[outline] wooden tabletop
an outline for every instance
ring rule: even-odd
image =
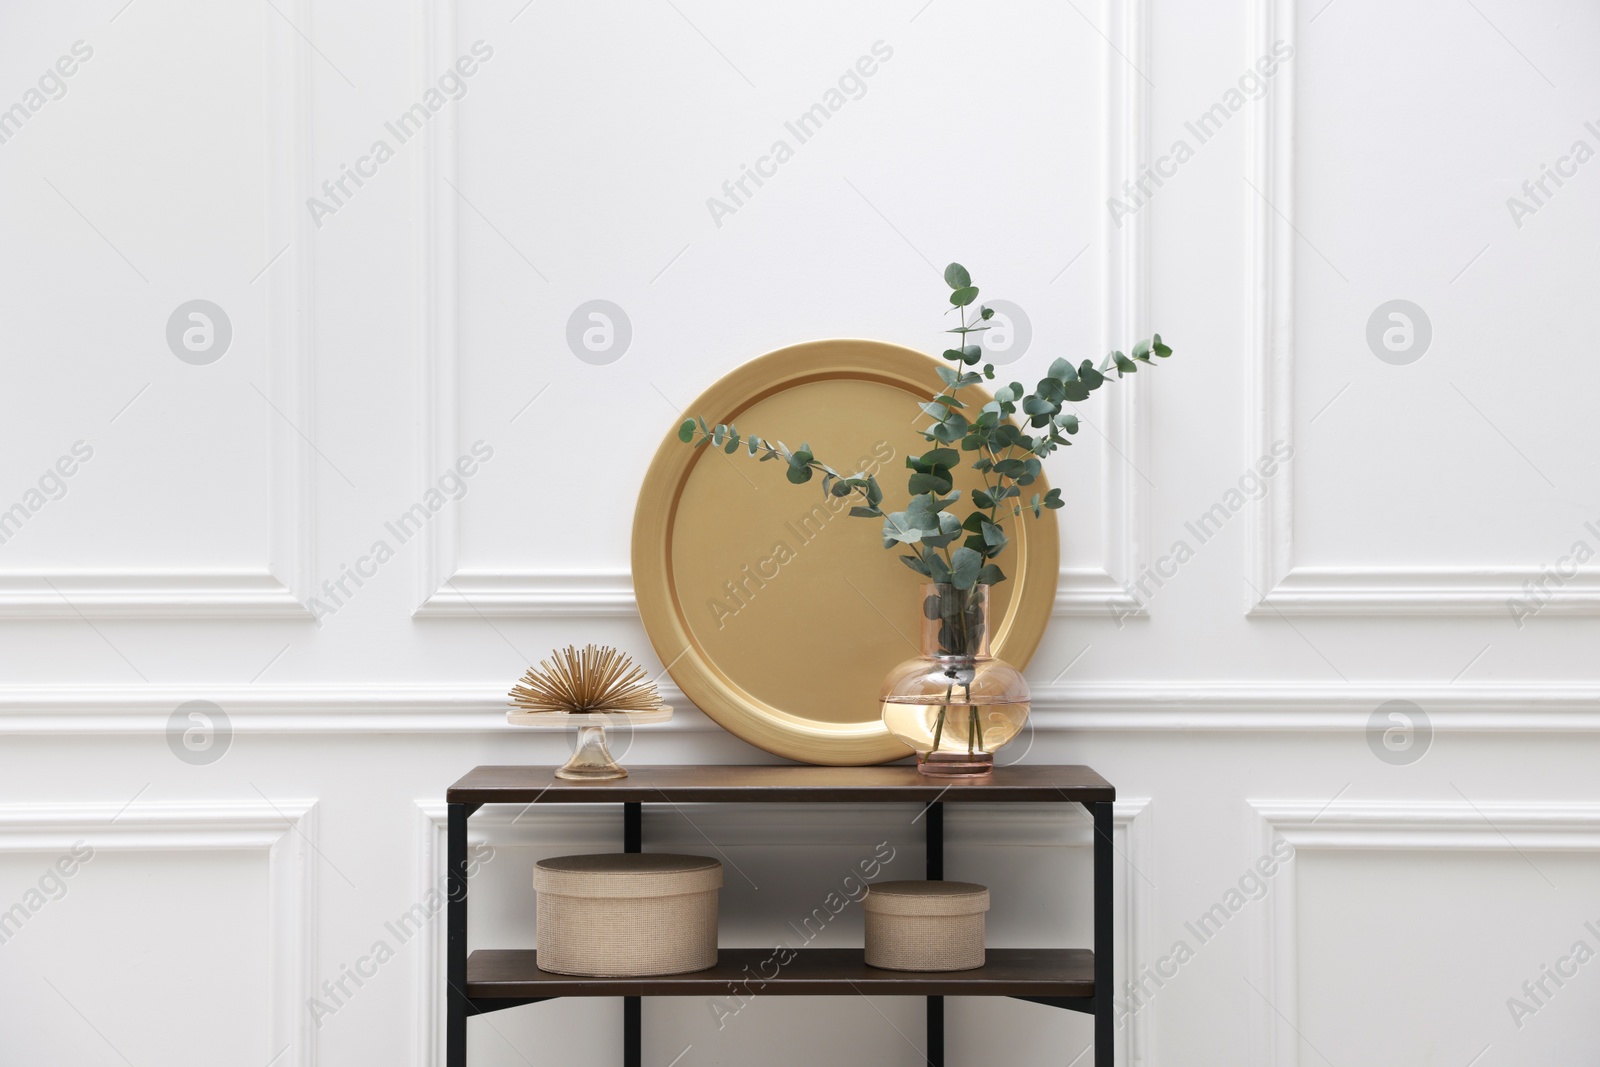
[[[1115,800],[1115,788],[1092,769],[1079,765],[1021,765],[1001,768],[982,779],[929,778],[910,765],[839,767],[782,765],[665,765],[632,767],[627,778],[599,781],[569,781],[555,778],[555,767],[479,766],[448,788],[446,800],[450,803],[743,802],[795,802],[842,803],[954,801],[1099,803]]]

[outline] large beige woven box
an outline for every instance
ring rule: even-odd
[[[684,973],[710,968],[717,960],[718,892],[724,880],[720,861],[704,857],[651,853],[578,855],[545,859],[536,863],[532,881],[537,894],[537,962],[542,971],[589,976],[639,976]]]
[[[952,971],[982,967],[985,961],[985,914],[990,905],[988,888],[974,883],[933,881],[895,881],[872,884],[863,902],[865,921],[865,964],[878,968],[907,971]]]

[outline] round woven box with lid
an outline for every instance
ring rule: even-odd
[[[872,884],[863,902],[865,921],[865,963],[876,968],[909,971],[948,971],[978,968],[985,963],[985,914],[990,905],[988,888],[974,883],[934,881],[893,881]]]
[[[724,880],[719,861],[697,856],[645,853],[566,856],[538,861],[532,882],[537,893],[537,961],[540,969],[556,973],[592,976],[643,976],[691,972],[714,966],[717,960],[718,891]]]

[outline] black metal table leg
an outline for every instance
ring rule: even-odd
[[[1093,857],[1095,1022],[1094,1027],[1095,1067],[1114,1067],[1115,1037],[1114,1019],[1113,872],[1112,864],[1113,804],[1101,802],[1093,805],[1094,838]]]
[[[467,1067],[467,999],[466,995],[467,933],[467,823],[471,808],[463,804],[448,804],[447,809],[447,912],[446,1067]]]
[[[935,801],[925,810],[926,860],[926,878],[931,881],[944,879],[944,835],[942,802]],[[926,1058],[931,1067],[945,1067],[945,1030],[944,1025],[945,1005],[943,996],[927,996],[926,1001]]]
[[[623,997],[624,1029],[624,1067],[642,1067],[642,998],[635,996]],[[642,853],[642,803],[624,803],[624,852],[629,853]]]
[[[624,852],[629,853],[642,853],[642,803],[624,803]]]

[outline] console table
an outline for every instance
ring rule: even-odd
[[[861,949],[796,949],[794,959],[763,986],[762,995],[917,995],[927,997],[927,1062],[944,1067],[944,996],[1002,996],[1094,1015],[1094,1067],[1113,1067],[1112,814],[1115,788],[1084,766],[1016,766],[999,769],[988,780],[930,779],[909,766],[827,767],[785,766],[661,766],[634,768],[627,778],[585,783],[556,779],[553,767],[482,766],[448,788],[447,904],[447,1067],[467,1067],[467,1017],[561,997],[624,997],[624,1067],[642,1067],[642,996],[719,996],[769,953],[767,949],[720,949],[716,966],[694,973],[644,977],[579,977],[542,971],[533,950],[467,949],[468,817],[484,804],[621,804],[624,851],[642,851],[642,806],[652,803],[711,803],[924,804],[928,879],[943,878],[943,804],[964,802],[1081,803],[1093,819],[1093,948],[989,949],[984,967],[956,972],[899,972],[866,967]]]

